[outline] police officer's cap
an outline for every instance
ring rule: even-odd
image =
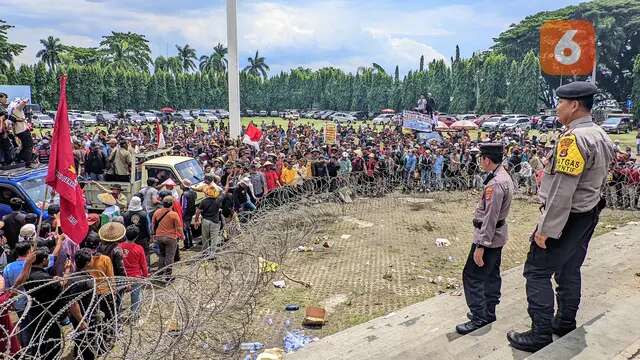
[[[502,156],[503,154],[504,148],[503,144],[499,143],[483,143],[485,144],[480,144],[480,151],[481,155],[498,156]]]
[[[594,84],[590,82],[580,81],[576,81],[569,84],[564,85],[557,88],[556,93],[559,98],[566,99],[575,99],[587,97],[592,96],[597,93],[597,88]]]

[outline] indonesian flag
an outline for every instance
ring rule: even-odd
[[[77,181],[77,170],[75,169],[67,108],[66,89],[66,76],[62,76],[60,80],[60,97],[55,119],[54,128],[51,143],[51,152],[46,182],[60,197],[60,225],[64,233],[79,245],[84,239],[88,231],[87,216],[85,212],[85,200],[83,191]]]
[[[162,127],[160,123],[159,119],[156,118],[156,128],[157,142],[157,146],[160,150],[160,148],[164,148],[166,145]]]
[[[259,146],[260,140],[262,137],[262,133],[260,129],[258,129],[252,122],[250,123],[249,123],[246,129],[243,140],[243,143],[248,144],[259,150]]]

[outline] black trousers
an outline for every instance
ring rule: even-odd
[[[187,219],[183,219],[183,231],[185,236],[184,241],[184,248],[187,249],[191,248],[193,245],[193,239],[191,227],[191,218]]]
[[[556,316],[559,325],[563,327],[575,326],[575,320],[581,297],[581,276],[580,269],[586,256],[589,243],[599,219],[600,208],[596,207],[590,211],[583,213],[571,213],[563,230],[560,239],[549,238],[546,243],[547,249],[539,248],[536,243],[532,241],[524,268],[524,276],[526,280],[526,290],[528,305],[528,312],[532,320],[534,333],[551,335],[554,315],[554,292],[552,286],[551,279],[553,275],[557,284],[556,295],[558,310]]]
[[[495,308],[500,300],[501,278],[500,274],[501,256],[502,247],[496,248],[485,248],[483,257],[484,267],[477,266],[473,259],[473,255],[477,245],[472,244],[463,272],[463,284],[466,302],[473,316],[472,322],[481,323],[487,322],[490,318],[495,317]]]
[[[20,160],[24,161],[25,166],[29,166],[33,160],[33,140],[30,131],[25,131],[16,135],[20,139],[22,146],[19,155]]]

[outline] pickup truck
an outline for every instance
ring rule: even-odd
[[[117,184],[122,188],[122,194],[126,195],[127,204],[132,196],[140,191],[142,187],[146,186],[147,180],[152,177],[156,178],[162,183],[170,177],[176,184],[180,184],[182,180],[186,179],[190,180],[195,187],[204,180],[204,172],[201,166],[196,159],[190,157],[174,156],[169,155],[171,149],[163,149],[157,151],[138,154],[135,155],[135,159],[131,169],[131,177],[129,182],[85,181],[80,181],[84,186],[84,190],[88,210],[94,212],[101,211],[106,207],[98,199],[98,195],[108,189]],[[204,196],[202,192],[198,192],[198,197],[196,203],[200,203]],[[178,189],[180,195],[182,191]]]
[[[47,186],[45,182],[47,174],[47,166],[43,165],[35,169],[31,169],[23,167],[3,170],[0,170],[0,218],[5,215],[11,212],[9,204],[10,199],[14,197],[21,198],[25,203],[23,210],[40,216],[42,207],[42,203],[45,199],[45,190]],[[45,208],[43,215],[44,219],[49,218]],[[49,198],[47,202],[50,202],[51,192],[50,188],[47,197]]]

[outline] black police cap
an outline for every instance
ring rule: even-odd
[[[574,99],[587,97],[592,96],[597,93],[597,88],[594,84],[590,82],[580,81],[577,81],[561,86],[556,90],[556,94],[559,98],[568,99]]]
[[[497,155],[502,156],[504,151],[504,147],[503,144],[499,143],[483,143],[485,144],[480,144],[480,151],[481,155]]]

